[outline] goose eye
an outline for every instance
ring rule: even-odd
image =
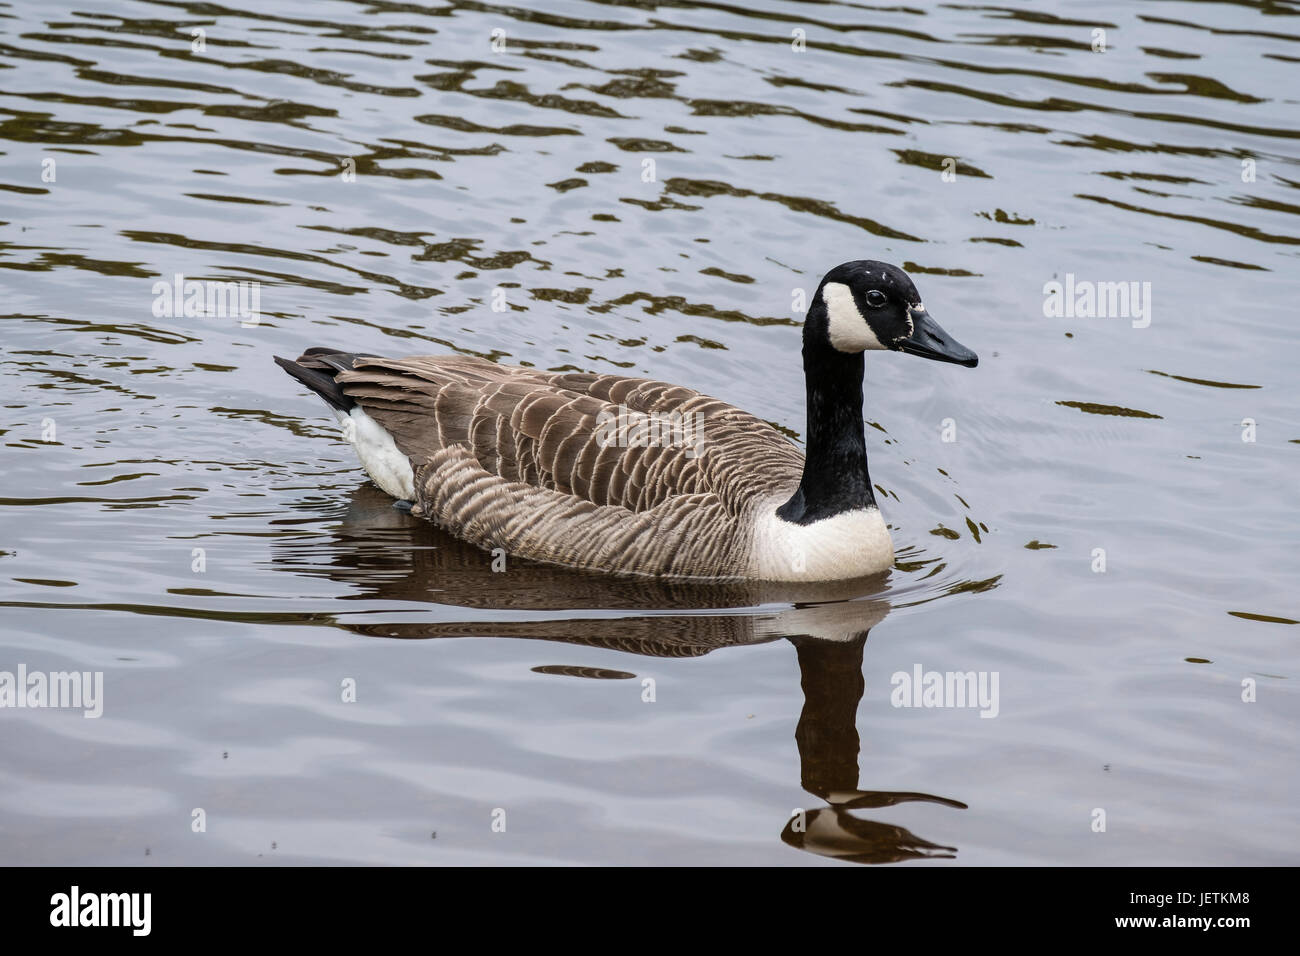
[[[887,298],[884,293],[873,288],[866,293],[865,298],[867,305],[873,308],[880,308],[886,304]]]

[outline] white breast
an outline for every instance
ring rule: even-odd
[[[396,498],[410,500],[414,498],[414,477],[409,458],[398,449],[391,435],[357,405],[349,413],[335,409],[335,414],[343,428],[344,438],[351,442],[364,469],[379,488]]]
[[[892,567],[894,555],[890,535],[879,510],[874,507],[849,511],[806,525],[788,522],[779,517],[775,510],[784,501],[774,499],[761,505],[754,528],[751,553],[751,574],[758,579],[778,581],[816,581],[839,580],[869,575]]]

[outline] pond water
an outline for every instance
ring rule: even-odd
[[[551,1],[539,4],[52,2],[0,6],[0,364],[3,491],[0,531],[0,672],[102,672],[101,717],[68,708],[0,707],[0,862],[15,863],[765,864],[1294,864],[1300,857],[1296,748],[1300,542],[1297,514],[1300,204],[1300,11],[1294,3],[690,3]],[[324,406],[271,363],[316,344],[381,355],[462,353],[513,364],[656,377],[724,398],[801,439],[805,421],[797,304],[838,261],[879,258],[907,268],[935,319],[982,358],[977,370],[869,353],[865,409],[872,476],[899,555],[888,579],[812,589],[650,585],[512,562],[501,574],[486,555],[395,509],[367,480]],[[256,313],[186,316],[161,285],[188,280],[256,283]],[[926,673],[973,674],[981,699],[925,707]]]

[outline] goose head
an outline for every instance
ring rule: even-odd
[[[975,368],[979,357],[946,332],[929,314],[910,277],[897,266],[874,260],[855,260],[834,267],[822,280],[809,313],[806,336],[821,340],[840,353],[860,353],[870,350],[899,351],[939,361]]]

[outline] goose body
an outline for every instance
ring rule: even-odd
[[[882,262],[862,261],[837,266],[821,283],[805,321],[803,350],[808,402],[807,456],[769,424],[740,409],[686,387],[647,379],[505,366],[465,356],[375,357],[316,347],[279,365],[327,401],[371,478],[385,493],[412,503],[412,512],[485,549],[582,569],[659,576],[795,581],[839,580],[879,573],[894,562],[890,536],[874,499],[867,468],[862,412],[863,350],[888,348],[973,366],[976,356],[953,341],[929,318],[905,273]]]

